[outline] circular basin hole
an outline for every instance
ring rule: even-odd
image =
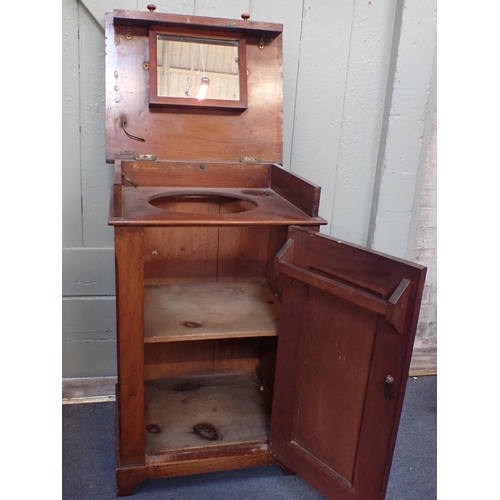
[[[148,200],[149,204],[172,213],[203,214],[228,214],[244,212],[255,208],[256,203],[236,197],[213,194],[185,194],[181,195],[159,195]]]

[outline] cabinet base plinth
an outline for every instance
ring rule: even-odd
[[[248,450],[243,454],[237,454],[242,451],[236,448],[233,456],[216,457],[148,464],[142,464],[126,466],[117,466],[116,471],[116,486],[117,496],[127,496],[132,495],[136,486],[146,480],[204,473],[230,470],[269,465],[275,465],[280,467],[287,473],[281,463],[266,450],[260,449],[254,451]]]

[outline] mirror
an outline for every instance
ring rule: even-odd
[[[204,99],[239,100],[238,47],[238,41],[191,39],[163,35],[159,35],[157,47],[157,80],[159,96]]]
[[[156,56],[150,75],[150,102],[154,104],[177,105],[187,105],[205,107],[229,107],[246,109],[246,84],[245,39],[196,37],[154,32],[150,37],[152,54]]]

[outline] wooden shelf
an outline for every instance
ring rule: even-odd
[[[209,453],[229,445],[254,446],[265,445],[268,439],[270,415],[270,406],[256,376],[248,374],[228,374],[173,378],[167,378],[145,382],[145,399],[146,403],[145,424],[151,430],[146,432],[146,454],[150,463],[205,451]],[[217,432],[212,440],[201,436],[194,431],[198,424],[211,425]]]
[[[276,336],[280,307],[278,299],[266,284],[249,282],[236,282],[226,283],[213,282],[209,283],[195,283],[176,285],[145,285],[144,297],[145,319],[145,343],[187,341],[230,338]]]

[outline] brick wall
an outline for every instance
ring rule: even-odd
[[[428,268],[422,303],[415,347],[420,348],[435,348],[437,344],[437,108],[435,107],[432,120],[427,156],[425,173],[421,195],[414,254],[414,260]]]

